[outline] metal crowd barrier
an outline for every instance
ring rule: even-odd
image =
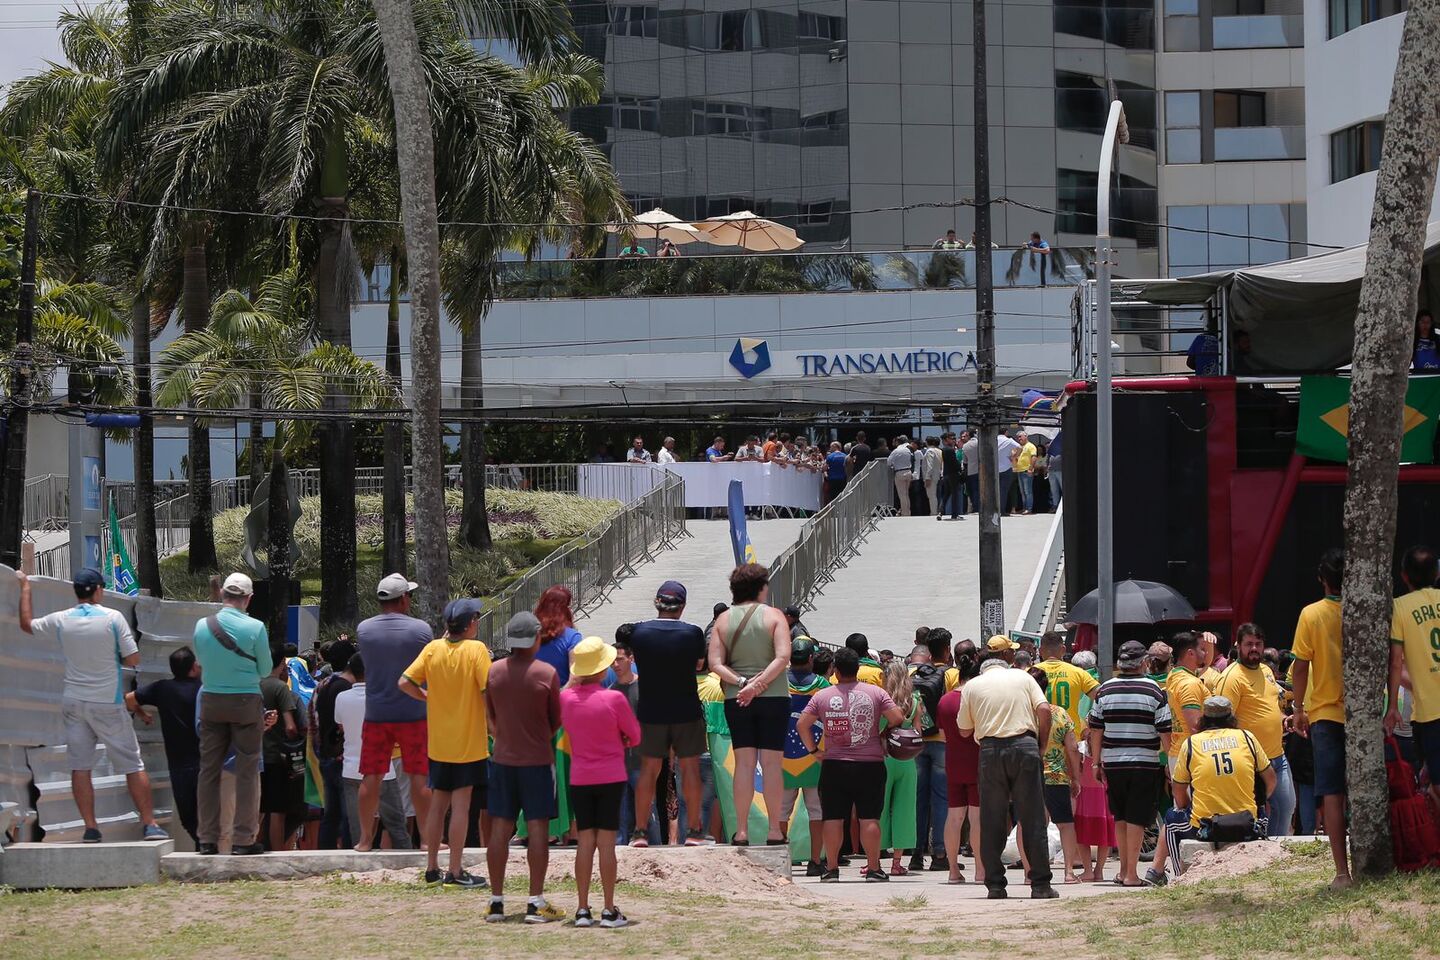
[[[673,548],[673,541],[686,535],[684,485],[682,478],[654,467],[616,466],[620,471],[629,471],[638,481],[653,478],[652,489],[630,502],[620,511],[532,569],[489,604],[480,619],[479,636],[494,651],[508,648],[504,640],[504,626],[516,612],[533,610],[543,591],[554,585],[568,586],[573,596],[573,609],[577,616],[599,605],[624,575],[633,574],[636,562],[653,559],[656,551]]]
[[[796,541],[780,555],[770,568],[770,604],[782,608],[792,604],[805,609],[822,587],[834,579],[834,572],[856,553],[880,517],[893,513],[894,486],[888,466],[882,461],[873,461],[849,482],[841,494],[806,523]]]
[[[64,660],[58,644],[21,632],[18,623],[18,583],[11,568],[0,565],[0,801],[14,803],[27,813],[18,839],[35,839],[38,825],[49,840],[79,840],[83,827],[71,791],[61,712]],[[123,613],[135,632],[141,655],[137,679],[140,684],[169,676],[168,657],[179,645],[191,643],[196,620],[215,611],[215,605],[106,594],[104,604]],[[102,748],[93,774],[97,818],[107,840],[139,840],[141,827],[128,794],[125,777],[114,773]],[[159,725],[136,725],[145,767],[150,776],[156,818],[177,840],[188,841],[174,816],[167,764]],[[39,576],[31,578],[35,616],[73,606],[74,594],[69,582]]]

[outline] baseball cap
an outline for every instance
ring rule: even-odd
[[[786,617],[792,617],[798,620],[801,617],[802,613],[801,609],[795,605],[790,605],[785,607],[783,612]]]
[[[377,586],[376,592],[377,598],[383,601],[397,600],[418,588],[418,584],[407,579],[403,574],[393,573],[383,578]]]
[[[688,594],[684,585],[674,580],[667,580],[657,589],[656,600],[663,606],[667,608],[674,608],[682,606],[686,603]]]
[[[73,578],[73,585],[77,590],[92,591],[96,588],[104,586],[104,579],[101,573],[96,569],[87,567],[76,572]]]
[[[534,614],[527,611],[522,611],[512,616],[507,623],[505,631],[505,638],[507,646],[511,649],[528,649],[536,645],[541,627],[541,624]]]
[[[238,572],[228,575],[223,584],[222,591],[225,595],[236,597],[244,597],[253,595],[254,589],[252,580],[248,575]]]
[[[987,641],[987,650],[998,652],[1018,650],[1021,646],[1004,635],[994,635]]]
[[[1132,669],[1140,666],[1147,655],[1147,649],[1141,642],[1132,640],[1122,644],[1119,650],[1117,660],[1117,666],[1128,669]]]
[[[601,673],[611,666],[616,656],[615,648],[604,642],[601,638],[592,636],[584,639],[571,650],[571,672],[572,676],[587,677]]]
[[[1212,718],[1223,718],[1229,716],[1233,713],[1233,705],[1227,697],[1218,695],[1207,697],[1203,704],[1203,715]]]
[[[460,598],[450,602],[444,609],[443,618],[450,633],[455,634],[463,633],[474,619],[483,611],[483,604],[479,600],[471,598]]]
[[[1173,652],[1171,647],[1167,644],[1157,640],[1148,647],[1148,655],[1155,660],[1167,661],[1171,659]]]
[[[813,656],[819,645],[811,638],[803,635],[792,640],[792,647],[791,660],[792,664],[802,664]]]

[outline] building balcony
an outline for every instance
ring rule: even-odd
[[[883,252],[725,255],[668,258],[590,258],[505,261],[498,266],[496,300],[600,299],[722,295],[913,291],[975,288],[976,250],[915,250]],[[1032,288],[1075,285],[1093,277],[1093,250],[1089,248],[1052,248],[1047,255],[1027,250],[994,249],[991,267],[994,288]],[[381,263],[362,286],[362,302],[383,302],[389,298],[389,267]]]
[[[1304,46],[1303,16],[1299,14],[1270,14],[1245,16],[1215,16],[1212,22],[1212,49],[1300,48]]]
[[[1267,126],[1263,127],[1217,127],[1214,131],[1214,158],[1215,162],[1238,161],[1300,160],[1305,158],[1304,128],[1300,126]]]

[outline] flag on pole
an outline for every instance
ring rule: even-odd
[[[113,497],[109,505],[109,519],[106,532],[108,543],[106,568],[104,574],[107,580],[107,588],[133,597],[139,594],[138,578],[130,559],[121,534]]]
[[[1296,444],[1296,452],[1313,459],[1346,462],[1348,452],[1350,378],[1334,376],[1311,376],[1302,378],[1300,412]],[[1440,413],[1440,377],[1412,377],[1408,385],[1402,413],[1402,432],[1400,459],[1401,463],[1431,463],[1437,423]]]
[[[756,553],[749,539],[747,531],[742,481],[738,480],[730,480],[728,491],[729,520],[732,545],[736,566],[756,562]]]

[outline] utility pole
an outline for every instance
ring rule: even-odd
[[[10,389],[6,413],[3,473],[0,477],[0,535],[0,563],[19,569],[24,519],[24,488],[25,484],[30,384],[33,372],[33,321],[38,233],[39,193],[31,188],[26,197],[16,341],[12,362]]]
[[[996,372],[988,143],[988,96],[985,0],[973,0],[974,123],[974,156],[977,352],[977,409],[979,413],[979,482],[980,494],[978,538],[981,642],[996,634],[1005,633],[1000,506],[998,499],[997,444],[998,410],[994,391]]]

